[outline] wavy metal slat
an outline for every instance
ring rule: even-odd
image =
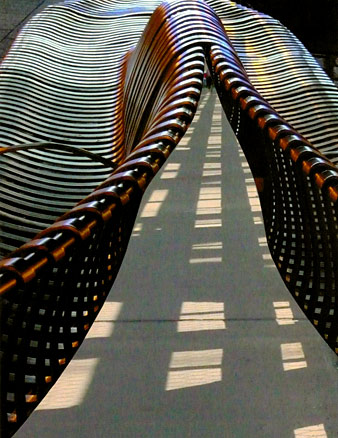
[[[134,139],[133,129],[140,134],[139,141],[126,148],[131,152],[113,173],[110,168],[108,180],[104,174],[92,175],[93,161],[87,166],[88,160],[77,146],[92,152],[89,129],[83,141],[65,141],[64,144],[73,149],[68,152],[55,149],[41,149],[41,143],[32,149],[13,147],[3,148],[2,160],[7,164],[3,168],[3,199],[18,191],[18,195],[10,199],[16,203],[21,194],[25,200],[19,209],[30,211],[34,220],[23,223],[23,233],[14,233],[11,223],[18,228],[14,213],[2,226],[3,248],[15,239],[18,247],[25,238],[28,242],[1,262],[0,275],[0,289],[2,309],[1,330],[2,337],[1,382],[1,426],[4,436],[11,436],[55,382],[81,343],[105,299],[116,276],[126,248],[143,192],[186,130],[192,119],[200,96],[204,66],[204,57],[199,37],[192,41],[173,41],[169,58],[166,45],[146,56],[138,46],[133,55],[135,62],[123,62],[120,75],[120,81],[116,81],[114,110],[119,116],[112,119],[112,131],[121,147],[125,149],[124,128]],[[121,99],[125,74],[131,95],[142,86],[144,100],[155,104],[149,112],[140,106],[144,114],[140,122],[144,127],[141,134],[120,117],[123,111]],[[151,38],[152,29],[164,25],[163,40],[179,32],[174,19],[169,23],[171,15],[178,11],[162,7],[157,17],[153,18],[143,37],[146,45]],[[67,204],[81,199],[80,203],[29,242],[29,237],[50,213],[44,202],[45,197],[57,200],[51,203],[51,209],[56,213]],[[100,179],[101,184],[89,195],[90,178]],[[73,6],[95,6],[95,2],[67,2]],[[145,67],[148,86],[143,86],[144,78],[137,73]],[[107,2],[99,3],[100,14],[106,11]],[[65,163],[67,167],[56,174],[59,163]],[[75,175],[68,179],[65,170],[73,170]],[[19,172],[17,189],[12,179]],[[38,118],[37,128],[41,130],[44,125]],[[12,135],[16,134],[14,126],[19,121],[14,118]],[[40,163],[46,164],[38,176]],[[69,184],[72,180],[75,184],[70,192]],[[76,95],[77,83],[71,93]],[[58,115],[53,120],[54,125],[59,120]],[[95,162],[96,173],[101,172]],[[41,199],[35,200],[35,195],[41,195]],[[30,135],[34,137],[35,132],[33,127]],[[128,104],[128,95],[123,100]]]
[[[96,1],[73,1],[49,7],[30,21],[21,32],[1,65],[0,98],[0,147],[9,147],[19,144],[43,141],[56,142],[87,149],[119,164],[124,156],[121,140],[116,106],[119,98],[119,73],[122,55],[138,40],[157,2],[146,2],[141,9],[134,10],[134,6],[123,9],[123,3],[108,0],[99,5]],[[77,159],[55,149],[44,155],[39,151],[31,149],[24,152],[0,154],[1,175],[6,185],[10,184],[12,190],[24,191],[34,198],[31,204],[41,205],[41,199],[53,193],[66,198],[73,192],[72,200],[64,203],[66,212],[74,205],[74,200],[79,201],[111,173],[110,169],[88,159]],[[41,209],[36,216],[36,227],[18,230],[15,223],[0,212],[2,228],[19,237],[17,242],[7,238],[8,233],[0,233],[0,251],[3,256],[23,243],[23,236],[27,239],[32,238],[39,229],[38,215],[44,213]],[[31,184],[45,181],[40,191],[30,192],[31,185],[24,189],[23,181],[9,176],[9,171],[17,173],[20,168],[20,173],[29,171]],[[53,209],[53,203],[49,207],[49,225],[60,215],[60,208]],[[28,216],[24,208],[17,212],[19,218]],[[57,165],[68,161],[72,167],[67,172],[67,167]],[[63,180],[64,192],[60,193],[60,180]],[[82,187],[79,192],[76,187],[79,183]]]
[[[278,113],[324,154],[330,150],[329,159],[335,163],[338,163],[338,89],[323,71],[317,62],[298,39],[286,28],[276,20],[266,15],[242,6],[225,1],[208,0],[208,4],[213,8],[222,20],[230,40],[237,52],[253,85]],[[317,94],[320,101],[325,107],[325,116],[330,116],[330,122],[317,113],[312,117],[311,113],[316,112],[318,103],[314,101]],[[304,123],[304,119],[310,120],[316,127],[315,133]],[[308,115],[304,118],[298,116],[298,108],[304,109]],[[284,87],[291,87],[288,92]]]

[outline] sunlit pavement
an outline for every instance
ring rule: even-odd
[[[338,436],[338,360],[305,318],[284,286],[272,261],[267,247],[257,193],[246,161],[224,117],[215,93],[205,92],[193,123],[182,141],[146,192],[123,265],[106,304],[78,353],[54,388],[14,437],[19,438],[100,437],[147,438],[151,437],[232,438],[333,438]]]

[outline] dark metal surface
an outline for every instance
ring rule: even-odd
[[[337,295],[337,217],[336,202],[338,198],[338,173],[336,167],[286,122],[252,86],[245,71],[225,34],[220,30],[220,43],[205,50],[209,64],[221,101],[250,165],[260,196],[269,247],[273,258],[285,283],[309,319],[315,326],[334,351],[338,352]]]

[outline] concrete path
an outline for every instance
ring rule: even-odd
[[[60,3],[60,0],[0,0],[0,59],[4,56],[14,39],[22,25],[28,21],[32,16],[50,4]]]
[[[300,311],[281,280],[268,252],[257,194],[248,165],[225,119],[215,93],[205,92],[198,113],[186,136],[146,192],[123,265],[106,304],[82,346],[64,374],[40,406],[17,433],[15,438],[57,438],[63,437],[100,438],[334,438],[338,438],[338,360]]]

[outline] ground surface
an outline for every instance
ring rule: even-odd
[[[0,0],[0,58],[2,58],[14,40],[21,26],[33,15],[47,6],[51,4],[60,3],[60,0]]]

